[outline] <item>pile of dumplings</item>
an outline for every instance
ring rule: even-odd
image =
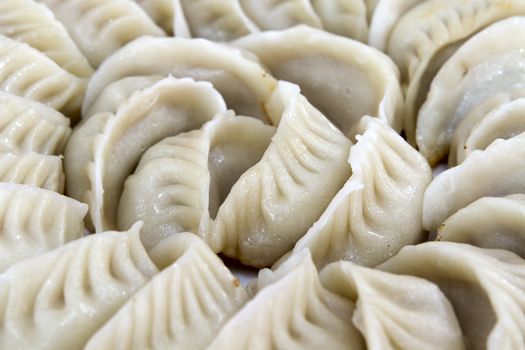
[[[525,1],[519,0],[0,0],[0,349],[525,349],[525,16]],[[258,271],[258,277],[245,286],[230,269],[234,261]]]

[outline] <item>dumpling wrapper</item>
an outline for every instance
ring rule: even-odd
[[[270,144],[259,162],[244,173],[234,185],[219,209],[216,219],[208,232],[198,233],[215,251],[240,260],[244,264],[256,267],[269,267],[279,258],[293,247],[296,242],[320,216],[332,198],[342,186],[350,174],[350,168],[347,162],[351,142],[301,95],[297,86],[287,82],[281,81],[269,105],[274,114],[282,115],[282,119]]]
[[[36,0],[46,5],[53,12],[55,16],[66,28],[71,36],[92,66],[96,68],[110,55],[129,42],[141,36],[165,36],[164,31],[158,27],[140,6],[133,1],[127,0]]]
[[[461,209],[449,218],[438,228],[436,240],[466,243],[484,248],[509,250],[525,258],[525,194],[516,194],[500,198],[496,197],[484,197]]]
[[[414,246],[406,246],[397,255],[377,268],[392,273],[412,275],[426,279],[438,285],[453,306],[455,312],[466,340],[466,349],[522,349],[525,342],[525,261],[513,253],[502,250],[483,249],[464,244],[445,242],[429,242]]]
[[[0,34],[24,42],[43,53],[65,70],[81,78],[89,78],[93,73],[93,69],[85,58],[69,35],[66,29],[60,22],[56,20],[53,14],[45,5],[37,3],[35,0],[2,0],[0,3]]]
[[[48,106],[41,103],[0,91],[0,152],[7,153],[23,154],[33,152],[43,154],[57,155],[61,154],[71,133],[70,124],[70,120],[59,112]]]
[[[357,143],[350,150],[349,163],[352,169],[352,175],[343,187],[335,196],[319,219],[297,243],[290,254],[295,254],[309,247],[316,266],[321,268],[330,263],[343,259],[365,266],[376,266],[398,252],[404,245],[421,243],[426,237],[422,225],[423,195],[432,178],[431,170],[426,160],[401,137],[383,121],[376,118],[364,117],[359,125],[358,129],[362,135],[357,136]]]
[[[498,93],[511,91],[525,88],[525,53],[523,49],[525,45],[525,17],[514,17],[497,23],[478,33],[465,43],[441,68],[432,83],[430,91],[424,104],[419,112],[416,134],[416,140],[420,151],[429,161],[433,165],[447,155],[454,132],[460,122],[466,115],[487,98]],[[525,2],[515,1],[512,6],[518,7],[518,3],[522,5],[525,12]],[[514,40],[501,40],[510,37]]]
[[[176,79],[168,77],[146,89],[135,93],[124,103],[120,106],[115,114],[103,112],[89,118],[76,128],[65,151],[65,163],[67,194],[90,205],[89,220],[97,232],[115,229],[116,225],[118,205],[126,178],[133,172],[142,155],[148,148],[166,137],[197,128],[217,114],[226,111],[226,107],[219,93],[207,82],[196,82],[190,79]]]
[[[151,256],[164,255],[171,264],[158,274],[146,285],[137,292],[88,342],[85,349],[121,349],[203,349],[212,339],[226,321],[237,312],[248,299],[248,294],[237,279],[214,253],[195,235],[188,233],[178,233],[151,251]]]
[[[139,4],[148,15],[169,35],[173,35],[173,26],[175,14],[175,7],[174,3],[178,0],[133,0]]]
[[[275,131],[275,127],[263,124],[257,119],[245,117],[235,117],[232,112],[217,115],[200,129],[167,138],[148,149],[141,159],[134,174],[127,178],[119,203],[118,218],[118,227],[124,229],[129,227],[138,220],[144,221],[144,232],[142,239],[146,246],[156,243],[159,239],[172,233],[186,231],[195,233],[209,231],[212,219],[215,219],[218,210],[234,184],[244,172],[259,161],[266,150]]]
[[[259,64],[236,49],[202,39],[164,38],[151,38],[145,37],[136,40],[122,48],[105,61],[94,74],[88,86],[83,106],[83,116],[87,112],[106,87],[111,83],[130,76],[157,75],[164,76],[170,74],[176,77],[188,77],[198,80],[210,81],[223,97],[229,108],[234,109],[237,115],[246,115],[277,124],[279,120],[266,112],[265,105],[277,85],[277,81],[266,72]]]
[[[361,267],[347,261],[340,261],[327,266],[320,272],[319,277],[323,286],[332,292],[348,299],[356,305],[352,322],[363,335],[366,341],[367,349],[375,350],[400,349],[436,349],[460,350],[464,349],[462,333],[457,319],[450,303],[436,285],[423,279],[410,276],[401,276],[369,268]]]
[[[288,261],[275,271],[265,269],[260,271],[257,286],[258,292],[245,306],[224,325],[207,349],[211,350],[218,349],[304,349],[366,349],[361,335],[353,325],[351,321],[355,306],[352,302],[333,293],[321,285],[315,266],[306,250]]]
[[[30,152],[25,154],[4,153],[0,154],[0,182],[15,183],[19,184],[32,185],[47,190],[59,193],[63,193],[65,184],[65,177],[62,164],[62,158],[58,156],[52,156]]]
[[[473,152],[462,164],[441,173],[434,179],[425,192],[423,206],[423,227],[430,231],[436,230],[444,221],[459,210],[482,197],[502,197],[510,194],[525,193],[525,143],[525,132],[508,140],[496,140],[487,149]]]
[[[233,42],[232,44],[255,53],[276,78],[292,82],[299,85],[304,96],[325,115],[345,134],[355,135],[353,128],[364,115],[372,115],[384,119],[398,131],[401,129],[401,116],[399,112],[403,102],[397,69],[391,60],[384,54],[359,42],[304,26],[299,26],[283,31],[265,32],[248,36]]]
[[[335,34],[349,37],[362,42],[366,42],[368,35],[367,8],[365,0],[312,0],[311,2],[314,9],[322,22],[324,29]]]
[[[248,17],[252,19],[261,30],[280,30],[302,24],[317,28],[321,28],[322,24],[320,19],[316,13],[310,1],[306,0],[237,0]]]
[[[86,205],[77,201],[54,192],[38,188],[34,186],[6,183],[0,183],[0,271],[3,271],[15,263],[25,259],[45,253],[68,242],[82,237],[84,230],[83,219],[88,209]]]

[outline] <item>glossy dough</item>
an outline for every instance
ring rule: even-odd
[[[464,244],[444,242],[430,242],[415,246],[407,246],[391,259],[378,267],[383,270],[400,274],[408,274],[423,278],[437,284],[452,304],[466,339],[467,348],[476,349],[521,349],[525,341],[525,261],[509,251],[483,249]]]
[[[163,38],[140,38],[129,44],[110,57],[97,71],[93,76],[88,87],[84,102],[83,109],[84,115],[108,85],[125,77],[147,75],[164,75],[171,74],[175,77],[190,77],[196,80],[203,80],[210,81],[223,97],[229,108],[234,109],[237,114],[250,116],[263,120],[278,123],[278,118],[273,118],[265,112],[264,105],[277,85],[277,81],[268,74],[260,65],[237,50],[201,39]]]
[[[249,168],[259,161],[268,146],[275,131],[274,127],[263,124],[254,118],[236,117],[231,113],[223,115],[219,114],[200,129],[165,139],[153,146],[143,155],[134,175],[128,177],[119,203],[118,224],[119,228],[127,228],[138,220],[144,220],[144,229],[143,242],[147,245],[153,244],[161,238],[171,233],[186,231],[196,233],[200,231],[208,232],[212,220],[216,217],[218,209],[239,177]]]
[[[358,128],[362,134],[358,136],[358,143],[351,148],[349,162],[353,172],[344,186],[335,196],[320,218],[297,243],[292,251],[293,255],[309,247],[314,261],[319,268],[340,259],[349,260],[363,266],[374,266],[386,260],[407,244],[417,244],[425,239],[421,221],[424,192],[432,178],[431,170],[424,158],[384,122],[376,118],[364,117]]]
[[[104,112],[91,117],[75,130],[65,152],[65,165],[68,194],[72,197],[90,204],[90,220],[96,231],[99,232],[116,228],[118,204],[126,178],[132,173],[144,152],[151,146],[166,137],[197,128],[216,114],[225,111],[226,107],[220,95],[207,82],[196,82],[190,79],[176,79],[169,77],[146,89],[135,93],[113,114]]]
[[[202,349],[209,343],[220,328],[248,299],[247,293],[237,280],[216,255],[197,237],[188,233],[179,233],[171,238],[171,243],[164,243],[159,248],[169,252],[174,263],[158,274],[129,301],[91,338],[85,349],[174,349]],[[150,255],[155,256],[157,251],[153,250]]]
[[[270,145],[259,162],[244,173],[231,189],[224,202],[220,207],[214,224],[209,232],[201,234],[213,250],[238,259],[244,264],[256,267],[269,266],[285,253],[292,248],[295,243],[320,216],[332,198],[351,174],[347,161],[351,142],[301,95],[297,86],[286,82],[280,82],[278,89],[272,98],[271,108],[281,111],[282,119]]]
[[[401,116],[398,112],[402,105],[402,95],[396,67],[386,55],[361,43],[318,30],[304,26],[299,26],[294,28],[278,32],[266,32],[245,37],[234,42],[234,45],[254,52],[275,77],[292,82],[299,85],[305,97],[331,120],[344,134],[355,133],[352,129],[363,115],[372,115],[384,119],[397,130],[401,130]]]
[[[300,24],[305,24],[311,27],[321,28],[322,24],[320,19],[315,12],[310,1],[306,0],[238,0],[245,13],[255,22],[257,26],[263,30],[284,29]]]

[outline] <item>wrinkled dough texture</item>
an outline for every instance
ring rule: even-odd
[[[173,0],[133,0],[138,3],[155,22],[169,35],[173,35],[173,25],[175,9],[174,2]]]
[[[238,0],[243,10],[256,24],[261,30],[276,30],[289,28],[301,24],[305,24],[315,28],[322,28],[321,21],[315,12],[310,1],[306,0]]]
[[[330,32],[364,42],[366,42],[368,34],[367,9],[364,0],[312,0],[312,5],[322,22],[324,29]]]

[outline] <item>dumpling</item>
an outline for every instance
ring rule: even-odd
[[[321,285],[315,266],[306,250],[287,262],[274,272],[270,270],[259,271],[258,293],[234,316],[224,325],[207,349],[260,349],[302,349],[366,349],[361,335],[351,322],[355,306],[352,302],[333,293]]]
[[[264,106],[277,84],[276,80],[272,77],[256,62],[250,59],[238,50],[201,39],[165,38],[140,38],[129,44],[114,54],[104,62],[91,79],[85,97],[83,108],[84,116],[104,89],[111,83],[130,76],[153,75],[164,75],[171,74],[176,77],[190,77],[196,80],[203,80],[210,81],[223,97],[229,108],[234,109],[237,114],[250,116],[277,124],[279,119],[274,121],[271,115],[267,115]]]
[[[81,349],[89,339],[130,298],[168,263],[164,258],[160,267],[144,248],[140,240],[140,224],[136,224],[129,232],[109,232],[93,235],[76,240],[43,255],[22,261],[10,268],[0,275],[0,312],[2,319],[0,338],[0,347],[4,349]]]
[[[45,253],[68,242],[82,237],[84,230],[83,219],[87,211],[87,205],[54,192],[27,185],[0,183],[0,272],[18,261]]]
[[[60,111],[70,118],[75,119],[79,116],[80,108],[86,86],[86,81],[73,75],[60,67],[44,54],[24,43],[19,42],[0,34],[0,90],[46,104],[55,109]]]
[[[259,31],[258,27],[247,17],[237,0],[176,0],[180,1],[181,7],[191,34],[195,37],[200,37],[215,41],[229,41],[248,34]]]
[[[312,0],[311,3],[322,22],[325,30],[339,35],[346,36],[364,42],[367,40],[368,32],[367,9],[365,0]]]
[[[324,114],[345,134],[354,133],[352,129],[364,115],[373,115],[386,120],[397,130],[401,129],[401,116],[398,112],[403,102],[397,71],[392,61],[382,53],[361,43],[318,30],[304,26],[300,26],[283,31],[256,34],[234,41],[233,45],[249,50],[256,54],[276,78],[289,81],[299,85],[305,97]]]
[[[176,0],[133,0],[138,3],[155,22],[169,35],[173,34],[173,25],[175,12],[175,8],[174,4]]]
[[[366,266],[374,266],[386,260],[400,250],[404,245],[422,242],[426,237],[422,225],[423,195],[432,178],[431,169],[424,158],[383,121],[376,118],[364,117],[359,126],[359,130],[362,135],[357,136],[358,142],[350,150],[349,163],[352,169],[352,175],[341,190],[337,193],[319,219],[297,243],[291,254],[295,254],[309,247],[316,265],[320,268],[330,263],[344,259]]]
[[[242,8],[248,16],[254,21],[257,26],[263,30],[270,30],[285,29],[300,24],[304,24],[313,27],[322,28],[321,21],[309,0],[238,0]]]
[[[93,71],[87,60],[70,37],[67,31],[62,24],[55,19],[53,14],[45,5],[37,3],[35,0],[2,0],[0,3],[0,33],[17,40],[24,42],[45,54],[62,68],[77,76],[86,78],[92,75]]]
[[[404,247],[398,254],[380,266],[379,269],[398,274],[408,274],[423,278],[437,284],[452,304],[466,340],[467,349],[522,349],[525,341],[525,261],[513,253],[502,250],[483,249],[464,244],[444,242],[429,242],[420,245]]]
[[[187,233],[181,233],[172,237],[172,242],[164,244],[157,249],[163,249],[174,263],[152,278],[150,282],[136,293],[88,342],[85,349],[123,349],[203,349],[213,338],[220,328],[248,299],[248,294],[219,258],[195,235]],[[154,249],[150,255],[157,254]]]
[[[48,6],[58,20],[62,22],[83,53],[93,67],[97,67],[110,55],[129,42],[139,37],[148,35],[153,36],[164,36],[165,34],[153,21],[139,5],[129,0],[36,0]]]
[[[484,248],[490,248],[505,249],[514,252],[525,259],[525,194],[516,194],[500,198],[496,197],[483,197],[472,203],[451,216],[438,228],[437,235],[437,240],[467,243]]]
[[[196,82],[190,79],[177,79],[168,77],[145,89],[134,94],[120,106],[115,114],[105,112],[92,116],[79,126],[72,135],[65,152],[65,163],[67,194],[90,205],[89,219],[97,232],[115,229],[117,216],[118,204],[126,178],[133,172],[143,153],[151,146],[166,137],[197,128],[217,114],[226,111],[226,107],[219,93],[207,82]]]
[[[350,175],[350,168],[347,162],[351,142],[300,94],[298,86],[285,82],[280,82],[269,107],[283,116],[271,143],[258,163],[246,171],[233,186],[227,197],[219,208],[216,218],[209,231],[199,233],[214,251],[238,259],[244,264],[256,267],[268,267],[293,247],[296,242],[319,217],[334,196]]]
[[[447,154],[454,131],[463,118],[472,110],[487,98],[501,92],[507,92],[525,88],[525,53],[523,49],[525,45],[525,17],[514,17],[497,23],[482,31],[469,40],[443,65],[434,79],[429,93],[425,103],[420,110],[417,123],[416,140],[420,151],[433,165]],[[525,2],[515,1],[513,6],[519,8],[518,2],[525,8]],[[500,40],[509,37],[515,38],[512,40]]]
[[[428,0],[413,8],[399,20],[391,34],[388,43],[387,52],[400,68],[402,80],[406,86],[405,131],[410,142],[415,140],[416,117],[419,109],[425,100],[432,80],[440,68],[449,58],[469,37],[485,27],[501,19],[520,14],[525,14],[525,2],[518,0]],[[468,58],[472,62],[480,57],[497,52],[490,49],[491,45],[485,42],[479,52],[470,52]],[[501,40],[502,37],[510,37],[506,34],[499,37],[502,42],[517,41],[509,40]],[[419,115],[426,117],[424,112],[420,111]],[[463,72],[463,68],[458,67],[458,71]],[[445,102],[448,108],[450,103]]]
[[[413,8],[428,0],[379,0],[373,13],[369,29],[368,44],[382,51],[385,51],[391,34],[396,25],[402,17]]]
[[[333,293],[346,298],[355,303],[356,307],[353,315],[352,322],[365,338],[368,349],[380,350],[393,349],[435,349],[460,350],[464,349],[462,333],[457,319],[450,303],[436,285],[425,280],[410,276],[400,276],[373,269],[361,267],[346,261],[341,261],[327,266],[320,272],[319,277],[323,286]]]
[[[481,197],[499,197],[519,193],[525,193],[525,155],[523,151],[525,147],[525,132],[508,140],[496,140],[486,150],[473,152],[463,163],[440,174],[434,179],[425,192],[423,208],[423,227],[430,231],[435,230],[450,216]]]
[[[450,150],[448,158],[448,164],[450,168],[464,161],[465,157],[465,144],[472,130],[482,119],[493,111],[508,103],[510,103],[518,99],[525,98],[525,89],[518,89],[510,91],[498,93],[487,98],[466,115],[457,126],[454,132],[451,142]]]
[[[153,244],[160,238],[172,233],[186,231],[196,233],[209,230],[211,220],[215,218],[219,207],[229,193],[232,186],[245,171],[259,161],[267,148],[275,131],[275,127],[263,124],[257,119],[245,117],[236,117],[231,113],[218,115],[199,130],[192,131],[167,138],[153,146],[144,154],[134,174],[127,179],[119,202],[118,219],[118,227],[126,229],[139,220],[145,221],[142,239],[146,246]]]
[[[61,157],[46,155],[35,153],[28,153],[20,155],[9,153],[0,153],[0,182],[5,182],[22,184],[33,185],[46,190],[63,193],[65,177],[63,171]]]
[[[40,103],[6,93],[0,91],[0,152],[22,154],[32,152],[55,155],[62,153],[62,152],[71,132],[69,119],[65,117],[60,113],[49,107]]]

